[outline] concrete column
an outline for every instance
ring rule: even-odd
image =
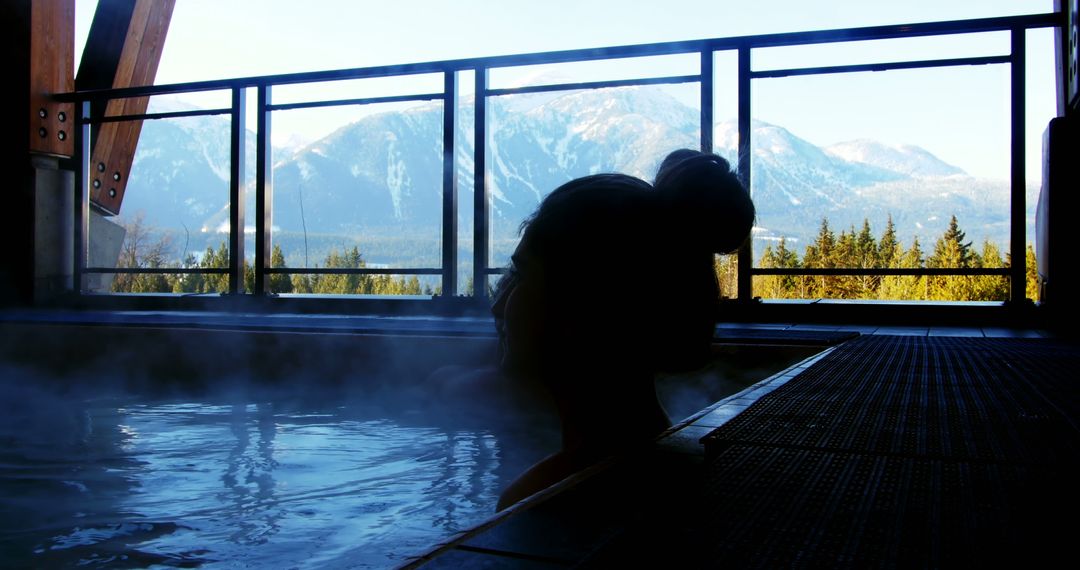
[[[74,198],[73,189],[74,179],[73,172],[59,169],[59,158],[31,154],[34,201],[34,281],[33,295],[35,304],[51,301],[73,289]]]
[[[59,168],[59,158],[35,155],[31,159],[33,172],[34,208],[34,304],[49,303],[61,296],[75,292],[74,273],[75,254],[74,249],[75,222],[74,201],[74,172]],[[126,232],[124,228],[91,209],[89,222],[88,267],[116,267]],[[85,292],[100,293],[108,292],[114,276],[109,274],[86,274],[83,286]]]
[[[89,222],[88,267],[116,267],[126,234],[126,229],[102,215],[91,209]],[[87,274],[84,278],[84,291],[91,293],[109,293],[115,274]]]

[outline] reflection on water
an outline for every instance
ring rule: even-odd
[[[453,430],[368,417],[347,407],[299,410],[269,403],[219,405],[188,403],[118,405],[114,402],[61,410],[79,418],[74,424],[66,418],[55,425],[84,425],[79,435],[18,430],[5,425],[0,462],[0,504],[5,514],[0,525],[0,555],[10,563],[32,567],[78,566],[91,567],[195,566],[298,567],[384,567],[396,565],[448,535],[474,525],[491,515],[508,470],[514,475],[520,467],[504,465],[506,444],[494,433],[482,430]]]

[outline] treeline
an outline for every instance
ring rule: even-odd
[[[155,238],[138,218],[124,227],[127,231],[117,264],[117,268],[176,269],[177,273],[117,273],[111,285],[112,292],[139,293],[219,293],[228,291],[228,273],[180,273],[189,269],[227,269],[229,265],[229,250],[224,240],[217,249],[209,248],[198,258],[189,252],[180,263],[168,261],[172,239],[167,235]],[[275,273],[268,276],[271,293],[335,294],[346,295],[431,295],[437,292],[429,286],[422,286],[417,276],[396,277],[389,275],[355,274],[327,274]],[[344,253],[331,250],[321,266],[327,268],[358,269],[367,267],[356,246]],[[254,268],[245,260],[243,264],[245,291],[252,292],[255,288]],[[280,245],[275,245],[271,254],[271,268],[288,269]]]
[[[805,247],[802,257],[783,238],[765,248],[757,266],[764,268],[904,269],[913,268],[1010,268],[1010,259],[992,242],[985,239],[978,250],[968,241],[955,216],[928,253],[916,236],[909,245],[900,244],[891,215],[882,234],[875,236],[867,219],[858,231],[854,226],[836,235],[825,217],[814,240]],[[983,301],[1003,301],[1009,298],[1009,277],[998,275],[958,276],[876,275],[760,275],[754,277],[753,296],[771,299],[821,299]],[[116,273],[110,289],[115,292],[148,293],[211,293],[228,291],[227,273],[181,273],[186,269],[228,269],[229,251],[225,241],[216,249],[208,247],[200,258],[188,253],[180,263],[168,261],[172,247],[170,235],[154,237],[138,218],[128,225],[117,268],[177,269],[177,273]],[[272,293],[340,295],[438,295],[441,287],[422,284],[417,276],[397,277],[391,275],[274,273],[268,276]],[[733,255],[718,257],[715,265],[723,296],[734,297],[737,291],[737,257]],[[340,253],[333,249],[325,258],[320,267],[361,269],[367,266],[357,246]],[[1036,261],[1031,246],[1026,249],[1027,298],[1037,298]],[[281,246],[275,245],[271,257],[272,268],[287,269]],[[254,269],[244,261],[244,290],[254,292]],[[473,284],[470,276],[462,288],[464,295],[472,294]]]
[[[865,218],[861,229],[851,228],[836,235],[825,217],[813,242],[806,246],[802,258],[789,246],[785,238],[765,248],[759,262],[760,268],[856,268],[860,269],[969,268],[1009,268],[1012,262],[1007,252],[1003,255],[995,243],[985,239],[977,250],[967,238],[954,214],[945,232],[934,242],[933,249],[925,253],[917,235],[907,247],[899,242],[891,215],[881,236],[875,236]],[[765,275],[755,277],[754,294],[764,298],[796,299],[927,300],[958,301],[1003,301],[1009,299],[1009,278],[999,275],[957,276],[877,275],[862,276],[812,275],[801,276]],[[1029,245],[1026,254],[1027,284],[1027,298],[1036,298],[1036,268],[1034,251]]]

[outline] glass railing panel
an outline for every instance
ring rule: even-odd
[[[102,124],[99,136],[104,145],[109,136],[119,141],[137,130],[138,141],[129,170],[104,164],[111,159],[100,154],[90,170],[91,195],[108,202],[109,215],[94,207],[88,234],[88,266],[92,268],[144,268],[156,270],[167,268],[227,268],[231,254],[229,250],[230,159],[230,119],[228,115],[210,115],[139,121],[124,121]],[[178,275],[89,274],[86,281],[87,290],[95,292],[219,292],[227,289],[227,279],[220,283],[205,281],[195,290],[178,283]],[[171,96],[152,98],[146,113],[168,113],[192,111],[200,108],[186,99]],[[201,102],[217,108],[230,103],[204,96]],[[108,200],[116,185],[121,183],[123,200]]]
[[[1044,135],[1050,120],[1056,116],[1057,101],[1055,94],[1042,87],[1056,84],[1054,31],[1049,29],[1026,30],[1025,125],[1025,198],[1027,209],[1025,218],[1026,230],[1025,262],[1026,270],[1026,298],[1038,300],[1036,229],[1035,214],[1043,181],[1043,169]]]
[[[475,71],[464,71],[458,73],[458,83],[459,87],[456,118],[455,151],[457,198],[457,279],[459,295],[474,295],[474,195],[475,173],[474,163],[475,117]]]
[[[293,138],[296,132],[287,125],[334,121],[340,118],[339,107],[274,111],[272,119],[273,138],[282,145],[274,149],[272,245],[282,267],[299,269],[321,267],[386,268],[437,268],[441,266],[443,139],[442,134],[443,106],[441,101],[364,105],[365,114],[353,122],[343,122],[326,136],[310,141]],[[423,286],[434,290],[442,283],[436,276],[422,276]],[[384,287],[374,294],[390,290]]]
[[[1009,244],[1009,68],[1006,64],[864,73],[834,74],[754,81],[752,190],[759,217],[753,240],[754,266],[765,268],[877,268],[992,269],[1004,267]],[[780,297],[864,299],[945,300],[1003,300],[1008,293],[995,286],[979,291],[971,277],[941,276],[826,276],[801,276]]]

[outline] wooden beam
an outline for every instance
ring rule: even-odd
[[[52,98],[53,94],[73,91],[74,27],[74,0],[32,0],[31,7],[30,52],[30,118],[29,147],[31,152],[51,155],[71,157],[73,150],[74,113],[72,104],[55,102]]]
[[[76,84],[80,89],[103,88],[120,88],[153,84],[176,0],[100,0]],[[141,130],[142,120],[98,124],[92,134],[91,173],[91,202],[109,214],[119,214]],[[97,116],[137,115],[145,113],[149,101],[147,97],[109,100],[106,106],[93,110]],[[115,34],[121,28],[126,29],[121,43]],[[126,18],[126,27],[121,25]]]

